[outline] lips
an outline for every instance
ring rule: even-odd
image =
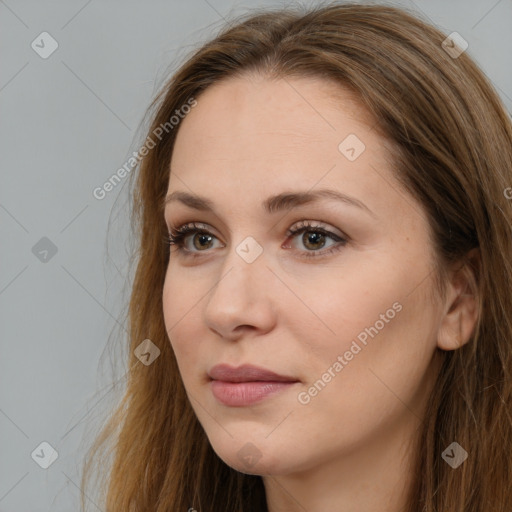
[[[214,366],[208,373],[210,379],[220,381],[236,383],[245,382],[298,382],[298,379],[288,376],[280,375],[269,370],[252,365],[247,364],[237,367],[232,367],[226,364],[220,364]]]
[[[221,364],[213,367],[208,374],[210,378],[209,384],[211,391],[218,402],[226,406],[235,407],[240,407],[253,405],[273,395],[276,395],[294,386],[299,381],[293,377],[281,375],[266,369],[250,365],[243,365],[235,368],[225,364]]]

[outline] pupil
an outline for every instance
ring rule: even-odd
[[[205,247],[204,246],[201,241],[204,241],[205,238],[208,239],[210,238],[211,239],[210,235],[204,234],[198,234],[198,239],[200,239],[201,240],[199,247],[196,244],[196,248]]]
[[[311,232],[309,233],[305,233],[307,236],[307,242],[305,245],[311,244],[315,245],[316,244],[321,243],[323,235],[324,234]]]

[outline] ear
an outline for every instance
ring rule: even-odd
[[[474,330],[478,318],[479,308],[479,301],[477,281],[480,264],[480,254],[479,249],[475,248],[468,253],[461,267],[460,264],[451,271],[444,305],[444,313],[438,333],[438,340],[437,344],[440,349],[448,351],[458,349],[468,342]]]

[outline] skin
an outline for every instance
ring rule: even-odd
[[[452,351],[468,340],[476,321],[476,307],[465,280],[453,271],[448,281],[446,297],[433,300],[433,249],[429,237],[429,224],[423,208],[395,181],[385,139],[372,128],[374,122],[348,91],[324,79],[300,78],[273,81],[258,75],[246,75],[210,86],[179,126],[167,192],[184,191],[205,196],[215,203],[215,213],[198,211],[176,201],[167,204],[164,216],[169,229],[191,222],[207,223],[212,240],[201,240],[201,235],[188,235],[186,247],[200,255],[194,259],[172,249],[164,285],[163,302],[165,324],[191,404],[215,452],[227,464],[241,472],[262,475],[270,512],[290,511],[397,512],[404,506],[418,431],[424,417],[424,407],[438,369],[437,347]],[[300,380],[292,387],[251,406],[230,407],[217,402],[210,389],[207,371],[217,363],[240,364],[251,363]],[[328,199],[272,214],[265,212],[260,204],[273,193],[328,188],[356,197],[372,211]],[[305,405],[298,400],[348,349],[361,332],[375,324],[396,302],[402,307],[350,361]],[[285,233],[305,219],[349,240],[338,252],[305,259],[303,253],[324,252],[339,243],[329,237],[308,243],[308,232],[289,237]],[[253,263],[247,263],[235,250],[247,236],[253,237],[264,251]],[[367,148],[352,162],[337,147],[350,134],[356,134]],[[251,467],[236,455],[249,442],[259,461]]]

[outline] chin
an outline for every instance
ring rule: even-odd
[[[287,460],[285,450],[279,451],[278,447],[270,446],[261,446],[262,443],[257,441],[254,442],[249,439],[244,442],[229,440],[227,446],[219,447],[212,443],[212,448],[223,462],[240,473],[251,475],[280,475],[289,473],[292,469],[295,469],[299,461],[291,461]]]

